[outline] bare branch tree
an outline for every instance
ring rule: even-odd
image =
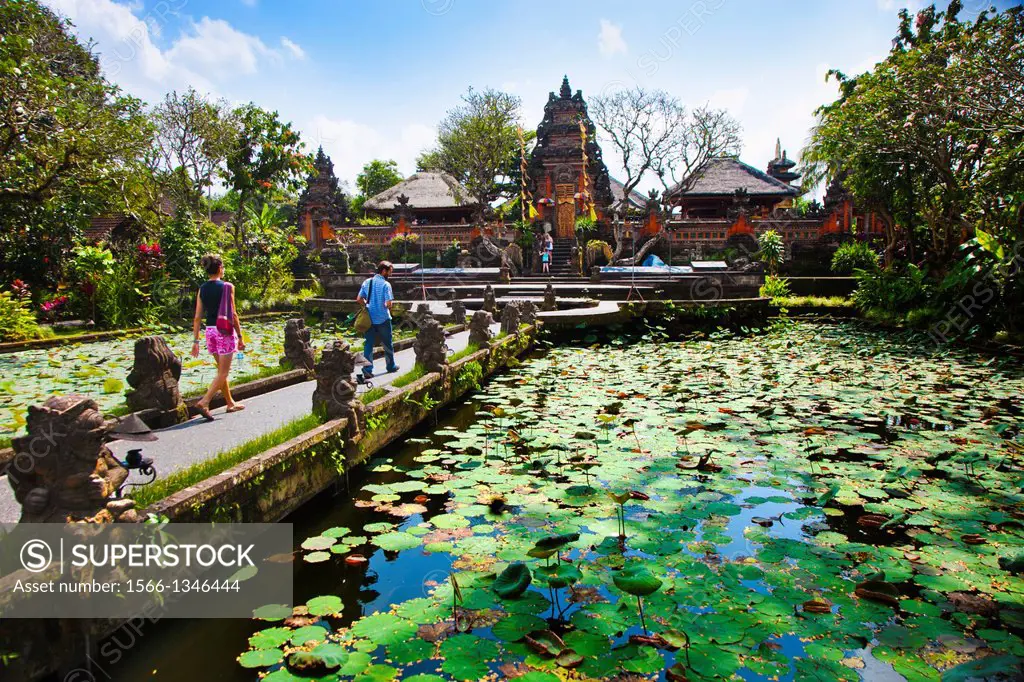
[[[738,154],[741,144],[741,126],[726,110],[712,108],[706,104],[692,110],[686,118],[682,134],[676,145],[669,148],[655,160],[653,168],[666,192],[676,186],[684,190],[695,181],[699,173],[711,159],[726,154]]]
[[[687,122],[686,108],[676,98],[661,90],[648,91],[638,87],[592,98],[589,105],[589,112],[592,118],[610,140],[621,161],[621,168],[625,174],[623,195],[627,198],[648,172],[656,171],[664,158],[685,141]]]

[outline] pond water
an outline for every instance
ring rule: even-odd
[[[603,678],[630,679],[858,680],[865,665],[897,680],[953,680],[1011,670],[1024,654],[1024,578],[1020,413],[1024,371],[1006,360],[978,358],[890,333],[869,332],[853,325],[792,325],[744,338],[723,333],[679,342],[551,349],[491,382],[465,404],[353,475],[352,498],[319,499],[296,515],[295,613],[268,606],[255,621],[165,622],[103,669],[114,680],[167,679],[269,680],[334,679],[435,681],[518,678],[527,681]]]
[[[72,393],[82,393],[94,398],[105,411],[123,405],[127,376],[132,367],[135,336],[97,342],[76,344],[0,355],[0,438],[9,437],[23,430],[27,405],[41,403],[51,396]],[[278,367],[283,351],[284,322],[287,316],[272,319],[244,322],[243,327],[247,340],[247,348],[243,359],[235,364],[233,372],[236,377],[256,373],[265,369]],[[205,351],[197,360],[190,357],[192,341],[191,330],[170,327],[167,331],[150,333],[163,335],[173,350],[183,361],[180,389],[186,395],[203,391],[215,376],[215,366]],[[314,345],[324,341],[318,328],[311,326]]]

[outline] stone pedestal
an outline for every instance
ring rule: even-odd
[[[326,345],[322,352],[320,362],[316,364],[315,370],[317,386],[312,397],[313,412],[327,419],[348,418],[348,434],[351,439],[362,435],[363,409],[362,403],[356,396],[356,384],[353,376],[358,359],[344,340],[334,340]]]
[[[150,426],[158,428],[180,423],[188,419],[188,412],[180,394],[178,383],[181,375],[181,363],[163,338],[158,336],[139,338],[134,344],[134,362],[133,367],[126,380],[133,390],[129,390],[126,395],[126,401],[129,408],[134,412],[155,411],[146,419]]]
[[[505,305],[502,311],[501,318],[501,331],[506,334],[513,335],[518,333],[521,317],[518,303],[510,302]]]
[[[497,311],[497,306],[494,292],[492,287],[489,283],[485,288],[484,292],[482,309],[493,314]]]
[[[286,320],[284,335],[284,356],[280,361],[282,365],[288,363],[295,369],[304,369],[312,373],[315,363],[315,354],[311,342],[311,332],[302,318]]]
[[[38,523],[86,520],[96,522],[137,521],[138,517],[131,500],[108,500],[129,475],[105,445],[106,425],[95,401],[79,394],[49,398],[42,406],[30,406],[27,411],[27,435],[13,439],[12,445],[17,454],[8,471],[8,477],[16,499],[22,506],[21,522]]]
[[[443,328],[433,316],[427,314],[421,319],[418,332],[413,346],[416,362],[425,368],[427,372],[432,372],[446,373],[448,368],[448,362],[445,344],[445,336]]]
[[[493,318],[490,312],[483,310],[475,312],[471,319],[469,326],[469,336],[468,343],[482,348],[486,348],[490,346],[492,335],[490,327],[493,323]]]

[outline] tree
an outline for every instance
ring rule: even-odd
[[[639,86],[590,99],[589,113],[609,139],[620,158],[625,177],[624,196],[628,196],[649,172],[656,174],[664,186],[691,178],[714,156],[737,151],[740,141],[740,126],[727,112],[703,106],[688,112],[678,99],[661,90],[648,91]]]
[[[302,180],[313,168],[311,159],[302,152],[304,146],[291,124],[281,121],[276,112],[268,112],[251,103],[234,110],[234,114],[239,122],[238,133],[228,153],[225,176],[229,189],[237,193],[239,209],[234,220],[234,237],[236,249],[243,249],[245,242],[245,224],[246,210],[252,202],[268,198],[277,189],[297,190]]]
[[[383,160],[375,159],[364,165],[361,172],[356,179],[356,184],[361,194],[368,198],[376,195],[394,186],[402,181],[403,177],[399,174],[397,161],[391,160]]]
[[[627,197],[649,173],[654,173],[667,190],[670,183],[693,181],[708,160],[724,153],[736,151],[739,146],[739,124],[723,110],[713,110],[706,106],[688,112],[678,99],[661,90],[648,91],[638,87],[592,98],[589,109],[592,118],[610,140],[621,161],[621,167],[625,175],[623,196]],[[626,224],[621,222],[612,228],[616,243],[612,263],[636,263],[638,258],[624,259]],[[662,237],[656,236],[641,246],[636,255],[641,257],[653,248]]]
[[[492,201],[510,193],[510,185],[507,181],[519,163],[519,146],[517,132],[521,102],[517,96],[491,89],[478,92],[471,88],[462,98],[463,104],[449,111],[439,126],[437,147],[422,154],[416,164],[424,170],[440,170],[453,175],[466,189],[470,199],[476,204],[476,220],[482,223],[486,210]]]
[[[885,264],[891,266],[902,243],[911,262],[921,253],[937,274],[947,270],[964,235],[977,229],[988,230],[1008,243],[1024,235],[1024,212],[1021,208],[1024,164],[1024,132],[1019,102],[1024,95],[1024,23],[1020,7],[995,15],[984,13],[973,22],[959,22],[960,1],[953,0],[944,13],[929,6],[913,16],[902,10],[899,31],[889,56],[868,72],[854,78],[832,71],[840,86],[840,98],[817,111],[818,121],[805,155],[806,176],[812,181],[838,177],[859,203],[884,218],[887,236]]]
[[[356,184],[360,194],[353,198],[351,204],[351,211],[353,215],[360,216],[363,212],[363,205],[368,199],[400,183],[403,179],[399,173],[397,163],[393,160],[383,160],[375,159],[364,165],[363,169],[356,179]]]
[[[0,25],[4,26],[0,46],[0,225],[0,276],[7,280],[17,277],[36,283],[59,280],[63,260],[79,239],[88,218],[118,203],[121,184],[150,142],[150,131],[139,100],[126,96],[102,78],[97,58],[70,33],[68,23],[34,1],[0,3]]]
[[[161,173],[165,180],[163,184],[177,204],[186,206],[191,210],[199,212],[203,193],[210,188],[222,168],[232,144],[238,135],[236,122],[226,101],[212,101],[190,88],[182,94],[175,91],[167,94],[163,102],[152,110],[151,116],[157,131],[155,138],[156,171]]]

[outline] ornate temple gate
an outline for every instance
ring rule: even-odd
[[[557,238],[575,238],[575,227],[576,208],[574,195],[575,189],[575,184],[556,184],[556,220],[555,233]]]

